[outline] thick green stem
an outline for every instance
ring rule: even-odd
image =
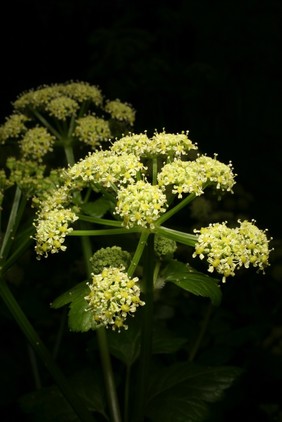
[[[91,230],[74,230],[69,233],[68,232],[68,236],[83,236],[81,237],[88,236],[96,236],[115,235],[122,234],[135,233],[140,231],[141,230],[131,229],[133,230],[121,228],[116,228],[118,229],[111,229]]]
[[[105,328],[103,326],[97,330],[97,337],[99,345],[100,354],[103,370],[107,396],[109,408],[111,416],[111,422],[121,422],[121,418],[118,400],[117,397],[116,390],[112,368],[109,349],[107,339]]]
[[[139,241],[130,265],[127,271],[129,277],[131,277],[134,273],[139,262],[143,253],[144,249],[146,245],[146,242],[150,233],[149,231],[145,230],[143,230],[139,239]]]
[[[177,242],[190,246],[194,247],[197,241],[197,236],[192,234],[187,233],[164,227],[156,227],[155,232],[156,233],[161,236],[166,237]]]
[[[156,224],[160,225],[170,218],[178,212],[194,199],[195,199],[196,195],[193,193],[192,193],[186,197],[179,203],[171,209],[169,210],[164,214],[157,220]]]
[[[118,400],[115,385],[109,350],[107,340],[105,329],[104,327],[97,329],[97,337],[102,365],[107,396],[109,409],[111,416],[111,422],[121,422],[121,418],[120,413]],[[85,264],[88,277],[90,277],[92,270],[90,260],[92,256],[92,249],[89,237],[85,236],[86,237],[82,237],[82,246]]]
[[[8,256],[10,248],[13,242],[18,225],[23,213],[26,204],[26,200],[22,196],[21,190],[18,186],[16,189],[14,198],[8,222],[3,240],[1,247],[0,254],[0,261],[4,262]]]
[[[48,350],[45,346],[32,326],[24,313],[15,299],[12,293],[4,280],[0,280],[0,295],[17,323],[27,339],[35,351],[40,357],[51,375],[61,391],[63,395],[82,422],[92,422],[93,418],[84,404],[81,403],[79,399],[75,394],[73,390],[69,385],[64,376],[54,362]]]
[[[146,402],[146,396],[151,362],[152,344],[153,306],[153,289],[154,267],[154,238],[152,234],[147,239],[146,248],[144,252],[144,263],[143,267],[144,275],[144,295],[145,305],[142,310],[143,314],[143,322],[141,336],[141,346],[139,362],[139,369],[136,388],[135,405],[132,415],[132,421],[137,422],[143,422]]]

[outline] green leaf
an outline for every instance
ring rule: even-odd
[[[33,415],[30,420],[45,422],[59,421],[62,422],[79,422],[79,418],[77,416],[74,412],[69,404],[62,395],[60,391],[56,386],[51,386],[53,387],[46,388],[27,394],[19,399],[19,403],[21,408],[23,412],[29,415]]]
[[[37,420],[41,422],[51,422],[55,421],[70,422],[79,422],[79,419],[69,404],[65,399],[57,386],[52,386],[24,395],[20,400],[20,406],[25,413],[34,415],[33,420]],[[85,407],[87,407],[90,412],[96,412],[104,416],[103,420],[109,420],[105,410],[105,392],[103,386],[102,375],[95,372],[90,368],[88,368],[76,373],[70,377],[69,381],[75,391]],[[94,417],[92,421],[96,421]]]
[[[88,202],[81,207],[82,211],[86,214],[90,216],[99,218],[103,217],[106,213],[106,212],[110,210],[112,205],[110,201],[102,197],[103,198],[98,198],[97,200],[90,202]]]
[[[174,353],[180,350],[187,342],[187,338],[177,336],[172,332],[166,329],[156,326],[153,331],[152,346],[152,354],[167,354]]]
[[[68,325],[70,330],[76,332],[86,332],[92,329],[93,330],[97,329],[97,325],[93,318],[92,312],[87,311],[88,302],[84,299],[84,295],[76,298],[71,302],[68,317]]]
[[[76,298],[80,298],[83,294],[83,297],[87,295],[89,292],[89,288],[86,283],[86,281],[85,281],[78,284],[72,288],[65,292],[53,301],[50,306],[55,309],[57,309],[70,303]]]
[[[107,421],[108,419],[105,408],[106,401],[106,397],[103,380],[103,376],[100,372],[89,367],[90,368],[85,368],[71,376],[70,381],[78,395],[88,409],[93,412],[97,412],[104,416]]]
[[[55,300],[50,306],[56,309],[68,304],[69,304],[68,325],[71,331],[80,332],[85,332],[91,329],[96,329],[97,325],[93,319],[92,313],[86,310],[88,305],[87,301],[83,298],[89,293],[89,288],[86,283],[87,282],[83,282],[78,284],[57,298]]]
[[[176,260],[171,260],[163,271],[161,275],[163,279],[167,282],[171,282],[175,284],[179,287],[189,292],[198,296],[209,297],[213,305],[218,306],[221,302],[222,297],[222,293],[220,289],[218,280],[207,275],[197,271],[191,267],[183,263]]]
[[[188,363],[172,364],[169,368],[163,368],[153,375],[150,381],[146,411],[146,415],[153,420],[159,420],[163,422],[169,422],[172,420],[175,422],[199,422],[204,420],[208,413],[208,403],[216,402],[222,398],[225,390],[231,386],[234,381],[242,372],[241,368],[231,367],[203,367]]]
[[[114,331],[108,331],[108,341],[111,354],[124,363],[125,365],[130,366],[135,362],[139,355],[140,351],[140,322],[137,314],[133,317],[129,317],[126,321],[128,325],[128,329],[120,332]]]

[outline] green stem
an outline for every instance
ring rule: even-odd
[[[101,218],[92,216],[87,216],[80,214],[78,214],[79,219],[82,221],[84,221],[98,224],[103,225],[105,225],[117,227],[122,227],[122,223],[119,221],[114,220],[106,219]]]
[[[81,403],[79,399],[74,393],[73,388],[70,387],[64,376],[54,362],[48,350],[43,343],[20,307],[4,280],[0,280],[0,295],[11,313],[13,317],[37,354],[38,354],[61,391],[63,395],[82,422],[92,422],[93,418],[84,404]]]
[[[105,329],[104,327],[97,329],[97,337],[102,365],[107,396],[110,413],[112,422],[121,422],[121,419],[118,401],[115,385],[109,350]],[[92,255],[92,249],[89,237],[82,237],[82,246],[84,258],[85,263],[88,277],[90,277],[92,270],[91,266],[90,259]]]
[[[192,234],[187,233],[164,227],[156,227],[154,231],[159,235],[166,237],[180,243],[185,244],[185,245],[194,247],[197,241],[197,236]]]
[[[107,396],[111,417],[111,422],[121,422],[121,417],[120,412],[113,375],[111,362],[109,349],[107,339],[105,328],[102,327],[97,330],[97,337],[99,345],[100,355],[101,360],[104,374],[104,378],[106,389]]]
[[[122,234],[135,233],[140,231],[141,230],[137,228],[135,229],[130,229],[119,228],[115,229],[111,229],[91,230],[74,230],[69,233],[68,232],[68,236],[96,236],[113,235]]]
[[[125,387],[124,398],[124,422],[128,422],[129,414],[129,406],[130,388],[131,369],[131,364],[127,364],[126,367]]]
[[[148,380],[151,362],[152,344],[153,298],[153,287],[154,265],[154,239],[152,233],[148,238],[146,248],[144,252],[144,263],[143,267],[144,271],[144,295],[145,305],[142,310],[143,314],[142,323],[143,321],[141,336],[141,346],[139,362],[139,369],[137,381],[135,401],[136,402],[132,416],[132,421],[137,422],[143,422],[144,418]]]
[[[26,199],[22,197],[22,193],[19,187],[17,186],[12,206],[10,213],[9,219],[3,240],[0,252],[0,261],[6,262],[5,261],[8,256],[11,246],[15,237],[15,234],[24,210],[26,203]]]
[[[132,277],[140,260],[143,253],[144,249],[146,245],[147,240],[149,236],[150,232],[146,230],[143,230],[139,239],[139,241],[133,257],[131,261],[130,265],[127,271],[129,277]]]
[[[196,355],[201,344],[203,338],[207,329],[208,324],[212,313],[213,307],[214,306],[210,303],[204,316],[203,320],[201,324],[201,327],[195,342],[190,352],[189,356],[189,360],[191,363],[194,359]]]
[[[194,199],[195,199],[196,196],[193,192],[186,197],[179,203],[171,209],[169,210],[164,214],[157,220],[156,224],[160,225],[170,218],[175,214],[178,212]]]
[[[59,140],[61,139],[61,136],[59,132],[54,128],[50,124],[37,110],[33,109],[31,109],[32,112],[45,127]]]
[[[71,166],[73,166],[75,163],[75,159],[72,146],[67,142],[64,142],[64,149],[67,161],[67,163]]]

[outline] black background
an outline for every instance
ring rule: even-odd
[[[43,2],[30,1],[10,2],[1,7],[1,55],[0,122],[10,111],[10,103],[22,92],[40,85],[71,80],[83,80],[99,85],[106,96],[130,102],[138,110],[135,131],[162,129],[173,131],[189,130],[191,138],[208,154],[219,153],[219,159],[233,162],[238,181],[255,197],[254,216],[262,228],[268,227],[274,237],[281,231],[280,215],[281,149],[281,120],[282,116],[281,89],[282,46],[281,33],[282,13],[281,4],[278,0],[196,1],[117,1],[63,0]]]
[[[189,130],[191,139],[199,144],[202,151],[211,155],[218,152],[218,159],[224,162],[232,161],[238,181],[251,196],[250,217],[255,218],[260,229],[268,228],[278,247],[275,264],[278,269],[270,282],[271,290],[261,283],[257,289],[242,285],[228,291],[224,310],[232,313],[236,307],[239,328],[245,327],[248,323],[262,325],[265,317],[268,333],[272,326],[282,327],[281,306],[281,225],[282,139],[281,134],[282,112],[282,3],[277,0],[225,0],[141,1],[123,0],[117,1],[65,0],[29,1],[2,3],[0,19],[1,43],[0,59],[0,124],[11,111],[11,103],[22,92],[41,85],[75,80],[86,81],[100,87],[107,98],[119,98],[132,104],[137,109],[135,132],[165,128],[167,132],[177,132]],[[273,416],[263,416],[257,403],[278,404],[282,375],[281,351],[272,359],[272,351],[261,358],[255,339],[243,344],[239,354],[242,364],[249,368],[250,374],[242,391],[251,397],[242,404],[244,412],[250,407],[250,414],[258,420],[281,421],[282,410]],[[256,305],[252,302],[252,312],[246,317],[250,296],[255,297]],[[5,350],[18,346],[18,340],[14,338]],[[235,305],[235,299],[241,303],[242,314]],[[274,341],[282,345],[281,334]],[[278,311],[271,315],[272,308]],[[236,293],[233,303],[231,296]]]

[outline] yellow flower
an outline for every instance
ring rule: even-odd
[[[199,230],[193,230],[197,233],[199,233],[193,257],[199,256],[203,260],[206,256],[209,266],[208,271],[213,272],[214,270],[223,275],[222,281],[226,282],[226,277],[235,275],[235,271],[243,267],[248,268],[252,265],[262,271],[269,265],[269,240],[266,235],[266,230],[262,231],[254,224],[254,220],[251,222],[238,220],[239,227],[233,228],[227,227],[226,222],[220,223],[214,223]]]
[[[91,292],[84,298],[88,303],[87,312],[91,312],[96,323],[100,326],[110,327],[114,330],[120,331],[120,327],[126,329],[129,327],[125,324],[126,317],[135,313],[138,306],[142,306],[146,303],[140,300],[140,290],[137,277],[129,278],[123,267],[106,267],[98,274],[92,274],[92,280],[88,285]]]

